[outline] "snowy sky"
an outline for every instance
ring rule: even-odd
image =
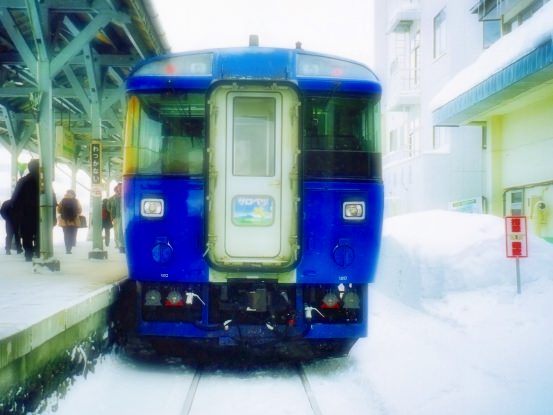
[[[249,34],[258,34],[261,46],[294,48],[297,41],[301,41],[304,49],[338,55],[360,61],[368,65],[372,64],[372,0],[325,0],[323,8],[320,0],[281,0],[277,1],[237,0],[225,1],[211,0],[179,2],[177,9],[175,0],[154,0],[153,3],[159,14],[160,21],[173,52],[235,46],[248,46]]]
[[[280,0],[276,2],[270,2],[255,0],[234,0],[230,1],[210,0],[195,1],[153,0],[152,2],[159,16],[160,23],[173,52],[235,46],[247,46],[250,34],[258,34],[261,46],[294,48],[297,41],[301,41],[304,49],[337,55],[360,61],[370,66],[373,60],[372,51],[372,0],[329,0],[324,2],[324,8],[319,0]],[[10,159],[6,150],[0,146],[0,202],[10,197],[9,182]],[[59,199],[71,183],[62,171],[57,171],[54,189]],[[79,181],[85,186],[77,188],[77,197],[88,200],[88,195],[85,189],[91,181],[85,176],[79,175]],[[29,156],[19,158],[26,160]]]
[[[2,146],[0,146],[0,203],[11,197],[10,169],[11,169],[9,152]],[[68,166],[60,163],[57,163],[55,171],[55,180],[53,184],[53,189],[56,195],[58,202],[62,198],[66,191],[71,188],[71,173]],[[86,171],[80,170],[77,173],[77,190],[76,188],[77,197],[83,206],[83,210],[87,215],[89,211],[89,199],[90,179]],[[33,157],[30,153],[24,152],[19,156],[19,162],[26,163]],[[23,174],[27,174],[26,170]]]

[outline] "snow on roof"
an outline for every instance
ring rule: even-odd
[[[548,2],[527,21],[518,28],[500,39],[482,53],[474,63],[468,66],[451,79],[434,97],[430,103],[430,109],[433,111],[441,107],[486,79],[495,73],[506,67],[553,37],[553,2]]]

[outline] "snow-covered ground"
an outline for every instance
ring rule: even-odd
[[[385,224],[379,276],[373,293],[370,316],[371,329],[369,337],[359,342],[349,356],[356,361],[372,389],[380,398],[387,414],[488,414],[538,415],[553,413],[553,276],[553,246],[540,239],[529,237],[529,257],[521,260],[522,293],[517,295],[515,260],[506,258],[504,220],[490,215],[477,215],[440,211],[431,211],[388,219]]]
[[[522,293],[517,295],[515,261],[505,257],[504,221],[498,217],[440,211],[431,211],[387,219],[384,228],[382,254],[377,281],[371,289],[370,334],[355,345],[348,358],[323,360],[307,365],[306,370],[312,386],[324,414],[447,415],[543,415],[553,413],[553,259],[553,246],[533,237],[529,238],[529,258],[521,259]],[[49,413],[66,414],[177,413],[192,377],[190,368],[178,366],[140,367],[116,355],[108,355],[86,379],[77,379],[66,398],[51,401]],[[199,414],[310,414],[296,378],[280,372],[253,371],[239,376],[233,373],[214,373],[205,381],[216,394],[202,395],[201,380],[199,392],[205,399]],[[273,389],[272,402],[265,401],[267,394],[254,391]],[[287,404],[285,413],[276,403],[284,400]],[[248,399],[238,399],[242,393]],[[145,397],[150,404],[137,397]]]

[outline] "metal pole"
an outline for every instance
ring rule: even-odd
[[[16,145],[12,145],[11,147],[10,145],[11,153],[11,173],[10,178],[11,176],[10,185],[10,194],[13,194],[14,189],[18,179],[19,178],[18,173],[18,157],[19,155],[18,150]]]
[[[34,261],[37,267],[45,266],[53,271],[60,271],[60,261],[54,258],[53,236],[54,214],[55,204],[52,183],[54,179],[55,147],[55,140],[53,115],[53,90],[52,83],[53,75],[50,68],[50,62],[48,38],[43,33],[48,33],[49,27],[44,24],[43,18],[48,9],[37,0],[27,0],[25,4],[29,13],[29,19],[37,53],[36,66],[36,77],[38,89],[38,94],[32,97],[38,111],[36,123],[39,142],[40,162],[39,197],[39,217],[40,221],[39,228],[40,252],[41,256],[40,261]]]
[[[520,268],[520,264],[519,259],[520,258],[516,257],[516,265],[517,283],[517,294],[521,294],[521,283]]]
[[[107,259],[107,251],[103,248],[102,229],[102,217],[101,213],[102,209],[101,178],[102,164],[101,166],[101,146],[97,143],[101,142],[102,135],[100,111],[98,103],[92,103],[91,108],[92,134],[93,140],[90,145],[91,175],[92,180],[90,197],[92,210],[91,214],[92,246],[93,250],[89,252],[89,258],[100,259]],[[97,167],[95,165],[95,156],[100,157]],[[98,173],[93,170],[98,168]]]
[[[55,142],[54,138],[52,96],[52,88],[49,69],[49,62],[45,61],[39,60],[39,86],[41,90],[39,109],[38,131],[40,155],[41,177],[41,182],[39,188],[40,212],[40,251],[42,261],[49,261],[53,256],[53,209],[55,209],[54,202],[52,184],[54,177],[54,146]],[[53,267],[59,269],[59,265]]]

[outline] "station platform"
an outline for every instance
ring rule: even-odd
[[[53,272],[44,267],[37,267],[30,262],[26,262],[23,254],[16,254],[13,249],[11,255],[0,253],[0,397],[15,386],[40,373],[43,367],[56,358],[57,354],[63,353],[94,331],[107,331],[108,311],[109,307],[116,299],[122,283],[126,280],[127,272],[125,256],[113,247],[107,247],[108,258],[100,260],[88,259],[88,254],[92,248],[92,242],[80,241],[71,254],[66,254],[62,242],[54,243],[54,257],[60,261],[60,271]]]

